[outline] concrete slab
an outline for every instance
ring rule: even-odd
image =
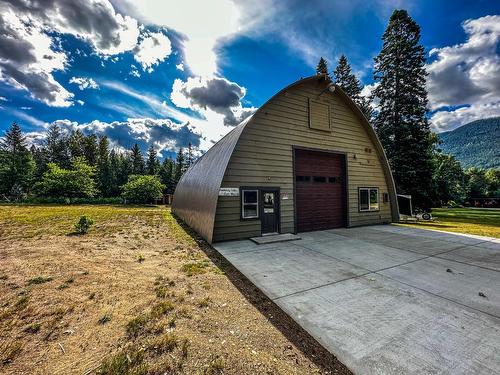
[[[482,244],[474,246],[468,246],[437,256],[440,258],[449,259],[494,270],[500,271],[500,245],[491,243],[492,244]]]
[[[257,245],[249,241],[236,241],[216,244],[215,248],[296,321],[354,372],[360,374],[408,374],[417,373],[450,374],[500,374],[500,265],[500,241],[477,236],[471,237],[414,228],[384,225],[379,226],[304,233],[301,240],[267,245]]]
[[[500,370],[498,355],[500,351],[500,320],[464,307],[427,293],[385,278],[380,275],[369,275],[276,300],[277,304],[300,324],[356,374],[495,374]]]
[[[369,272],[364,269],[303,248],[292,243],[282,243],[279,248],[275,248],[271,250],[244,252],[226,254],[225,257],[272,299],[354,277]]]
[[[283,242],[298,240],[302,239],[301,238],[300,236],[292,234],[293,233],[286,233],[282,234],[270,235],[265,236],[255,237],[249,239],[259,245],[263,245],[268,244]]]
[[[434,258],[420,260],[377,272],[407,285],[415,287],[486,313],[500,318],[500,272],[494,271],[444,259]],[[483,292],[486,297],[479,296],[479,292]]]
[[[414,252],[410,252],[355,239],[345,238],[345,239],[332,242],[316,242],[306,243],[302,245],[304,247],[369,270],[374,271],[423,258],[425,255],[418,254]]]

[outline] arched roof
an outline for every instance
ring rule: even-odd
[[[172,210],[177,215],[207,241],[212,242],[218,198],[219,192],[226,169],[238,141],[246,126],[251,124],[253,117],[252,115],[238,125],[212,147],[191,166],[184,174],[178,183],[174,195]],[[399,217],[395,185],[389,165],[383,148],[374,130],[360,109],[344,91],[335,85],[335,90],[360,119],[362,124],[380,156],[388,187],[390,197],[392,218],[396,222]],[[322,76],[316,75],[301,79],[282,89],[256,111],[262,111],[264,107],[277,96],[293,87],[309,82],[320,80],[324,80],[325,84],[331,82]]]

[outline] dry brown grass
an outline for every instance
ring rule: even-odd
[[[0,374],[76,374],[89,373],[116,374],[162,374],[166,373],[207,374],[287,374],[344,373],[348,371],[305,333],[204,242],[192,237],[172,216],[167,208],[154,207],[71,206],[0,206]],[[87,235],[80,236],[69,235],[80,214],[90,216],[96,222]]]

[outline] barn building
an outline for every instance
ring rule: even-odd
[[[394,181],[383,149],[373,129],[360,110],[347,95],[324,76],[316,75],[296,82],[281,90],[251,116],[237,126],[194,163],[186,172],[177,185],[172,206],[173,212],[210,243],[227,240],[241,239],[276,233],[295,233],[308,231],[386,223],[399,219]]]

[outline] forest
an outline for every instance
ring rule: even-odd
[[[137,143],[129,150],[118,150],[111,147],[107,137],[94,134],[85,134],[78,129],[66,134],[57,124],[49,125],[42,145],[29,145],[25,135],[18,123],[13,123],[5,133],[0,144],[0,200],[7,201],[42,203],[151,203],[167,194],[173,194],[176,185],[183,173],[193,161],[193,151],[190,144],[186,149],[180,148],[177,152],[176,159],[166,158],[160,163],[157,151],[152,145],[144,156]]]

